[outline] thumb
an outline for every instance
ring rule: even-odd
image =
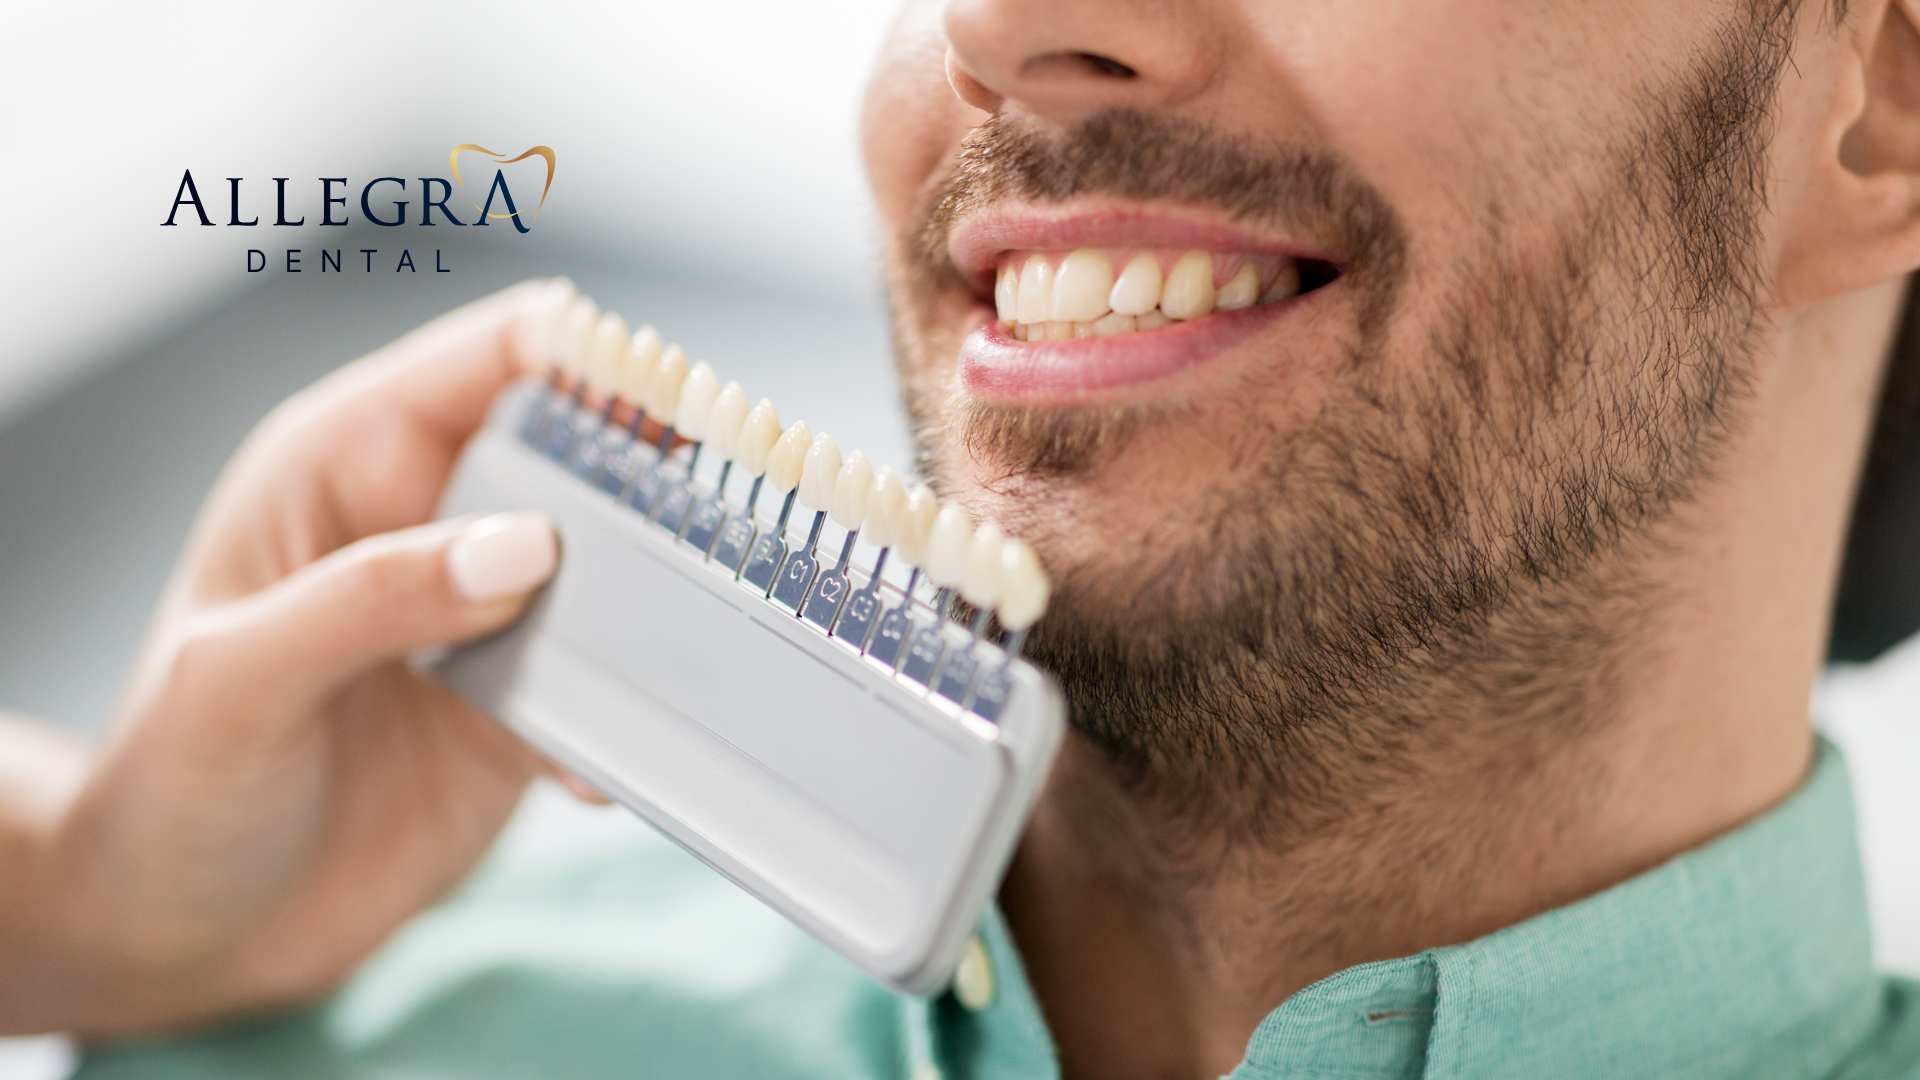
[[[223,619],[221,656],[231,679],[252,683],[296,708],[324,697],[358,673],[426,647],[470,639],[504,627],[523,609],[533,590],[550,578],[558,564],[558,540],[548,519],[532,513],[505,513],[474,519],[444,521],[369,537],[337,550],[234,605]]]

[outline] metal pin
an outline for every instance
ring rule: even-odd
[[[693,501],[695,474],[704,442],[695,442],[693,446],[683,479],[662,500],[655,522],[677,537],[687,520]]]
[[[826,511],[816,511],[806,543],[788,556],[778,575],[778,581],[772,592],[772,599],[798,616],[806,600],[808,590],[818,569],[816,551],[819,538],[827,517]]]
[[[936,679],[946,647],[944,632],[953,590],[944,586],[939,590],[934,606],[935,618],[929,625],[918,628],[910,639],[906,656],[899,667],[902,673],[920,683],[931,686]]]
[[[841,614],[831,633],[861,651],[865,651],[867,639],[873,629],[880,606],[878,591],[882,576],[891,548],[881,548],[866,587],[852,593],[847,599]]]
[[[984,607],[977,609],[970,630],[970,640],[965,647],[952,650],[941,670],[937,690],[940,695],[958,703],[965,703],[979,667],[977,651],[991,616],[990,611]]]
[[[757,539],[741,573],[742,578],[765,593],[771,590],[775,578],[786,559],[785,533],[797,493],[797,488],[787,492],[775,529]]]
[[[757,529],[755,514],[757,503],[765,478],[763,474],[755,477],[743,512],[727,521],[713,550],[712,559],[736,574],[740,574],[744,562],[754,546]]]
[[[723,464],[714,492],[707,498],[703,500],[690,517],[682,542],[691,545],[705,554],[713,548],[726,516],[725,490],[734,463],[728,459]]]
[[[846,536],[836,565],[831,569],[819,574],[808,594],[803,615],[822,629],[831,632],[842,605],[850,591],[850,580],[846,571],[860,531],[852,529]]]
[[[1005,654],[1003,661],[982,673],[970,697],[963,703],[963,707],[989,721],[996,721],[1003,710],[1011,687],[1011,666],[1019,658],[1029,630],[1024,628],[1011,634],[1002,647]]]
[[[897,666],[904,646],[912,631],[911,607],[914,603],[914,594],[923,571],[916,567],[911,573],[902,602],[881,617],[867,649],[867,655],[890,668]]]

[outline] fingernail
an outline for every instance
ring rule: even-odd
[[[557,564],[558,549],[554,531],[545,517],[529,513],[500,513],[483,518],[469,525],[446,550],[447,572],[456,591],[470,601],[490,601],[526,592],[550,578]]]

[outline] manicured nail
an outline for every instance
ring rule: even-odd
[[[552,526],[544,516],[530,513],[501,513],[485,517],[469,525],[446,550],[447,571],[456,591],[470,601],[491,601],[526,592],[550,578],[557,564],[558,546]]]

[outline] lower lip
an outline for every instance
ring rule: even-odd
[[[1100,338],[1024,342],[1014,339],[983,304],[984,320],[964,340],[959,355],[960,376],[968,393],[991,400],[1077,398],[1104,391],[1166,379],[1205,364],[1239,345],[1294,309],[1305,296],[1212,315],[1186,323]]]

